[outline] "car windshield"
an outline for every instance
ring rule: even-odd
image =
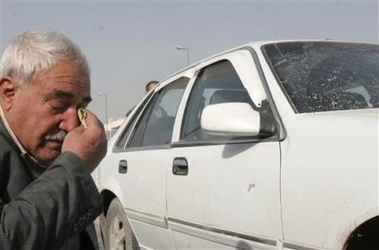
[[[379,46],[371,44],[343,43],[330,42],[288,42],[264,45],[263,51],[278,81],[285,92],[296,111],[301,113],[327,111],[356,109],[379,108]]]

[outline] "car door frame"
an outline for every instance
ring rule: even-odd
[[[161,249],[174,249],[175,247],[167,224],[165,187],[166,189],[166,172],[167,164],[165,164],[162,157],[158,160],[159,154],[169,151],[171,142],[164,145],[158,145],[128,148],[127,146],[133,138],[139,122],[144,119],[145,112],[149,112],[149,110],[154,101],[155,96],[165,87],[175,83],[176,80],[186,76],[179,74],[165,81],[137,105],[128,120],[116,134],[110,145],[116,146],[111,149],[114,157],[108,160],[107,164],[108,168],[102,170],[101,176],[108,176],[108,178],[100,180],[102,190],[111,190],[120,201],[122,205],[136,237],[141,247]],[[151,193],[152,188],[134,185],[141,178],[148,178],[135,167],[137,166],[143,166],[145,168],[149,166],[153,166],[155,172],[151,178],[158,179],[157,190]],[[145,161],[146,151],[151,151],[148,158]],[[150,201],[150,205],[142,205],[147,202],[147,196]],[[120,170],[120,165],[124,165],[124,171]],[[118,175],[113,174],[118,171]],[[146,183],[146,181],[141,181],[141,183]],[[138,162],[134,162],[137,158]]]
[[[264,92],[269,102],[274,116],[277,122],[278,130],[276,138],[270,140],[265,140],[266,146],[268,142],[273,143],[276,153],[277,158],[274,163],[274,172],[276,181],[274,194],[276,203],[275,208],[275,214],[276,220],[275,225],[275,232],[273,237],[261,237],[257,235],[221,229],[189,220],[179,218],[171,214],[170,209],[170,190],[177,190],[177,186],[171,187],[170,179],[173,173],[169,168],[167,172],[167,185],[168,223],[175,236],[175,244],[180,247],[188,247],[188,242],[183,245],[180,241],[184,238],[189,241],[196,241],[197,247],[229,247],[234,248],[246,243],[252,247],[259,246],[267,247],[267,249],[272,249],[283,237],[281,222],[280,203],[280,150],[279,141],[285,137],[285,132],[270,94],[261,69],[258,58],[255,52],[252,48],[243,48],[246,58],[242,59],[235,58],[240,50],[231,51],[202,62],[193,68],[195,73],[186,90],[183,95],[182,101],[178,110],[178,114],[174,126],[172,152],[173,159],[178,156],[186,160],[184,148],[196,145],[199,143],[188,143],[180,141],[180,133],[186,105],[193,87],[195,83],[197,74],[205,67],[225,59],[230,60],[235,68],[238,74],[244,71],[248,65],[256,68],[256,72],[252,75],[244,75],[241,80],[244,86],[247,90],[252,98],[259,107],[262,103],[258,102],[261,94]],[[248,81],[257,81],[261,86],[252,86],[245,83]],[[263,141],[257,140],[256,145]],[[228,148],[228,143],[223,146]],[[256,91],[262,91],[257,94]],[[215,245],[212,243],[219,242]]]

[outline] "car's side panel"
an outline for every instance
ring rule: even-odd
[[[139,237],[138,240],[140,244],[140,249],[165,249],[167,250],[176,249],[174,243],[172,236],[172,233],[165,228],[155,225],[150,224],[150,222],[144,222],[138,219],[130,219],[130,221],[133,226],[134,233]]]
[[[184,157],[188,163],[188,175],[184,176],[175,175],[168,168],[167,197],[169,224],[171,230],[179,231],[183,234],[176,234],[175,240],[178,248],[184,248],[189,247],[197,249],[211,247],[205,242],[196,242],[203,245],[198,245],[193,241],[188,241],[189,237],[182,228],[189,227],[193,230],[198,229],[192,236],[235,247],[241,241],[252,245],[263,242],[265,247],[269,249],[276,244],[276,240],[281,238],[280,204],[279,189],[280,157],[279,142],[268,142],[221,145],[173,148],[172,160],[176,157]],[[231,240],[226,242],[222,239],[226,235],[230,236]],[[211,231],[213,239],[208,239]]]
[[[250,237],[240,238],[235,235],[229,235],[224,233],[220,233],[220,231],[213,231],[209,230],[205,231],[201,229],[191,226],[185,226],[182,224],[177,224],[171,223],[172,231],[173,236],[181,242],[177,249],[227,249],[231,250],[240,249],[265,249],[276,250],[279,248],[275,245],[275,241],[259,238],[255,238],[251,240],[245,238],[252,238]],[[201,237],[197,236],[201,234]]]

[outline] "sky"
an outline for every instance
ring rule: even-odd
[[[89,107],[104,123],[106,117],[110,118],[123,117],[138,102],[143,98],[145,85],[150,80],[163,80],[177,71],[187,66],[187,51],[175,49],[179,45],[188,48],[190,64],[220,52],[252,41],[286,39],[336,39],[379,43],[379,0],[253,0],[203,0],[150,1],[144,0],[137,1],[91,0],[46,0],[42,1],[30,0],[0,0],[0,47],[1,53],[11,39],[25,31],[35,29],[55,30],[64,33],[80,46],[87,57],[91,70],[91,92],[93,100]]]

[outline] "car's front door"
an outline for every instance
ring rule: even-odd
[[[189,96],[183,116],[182,125],[172,149],[171,169],[167,171],[167,201],[169,226],[174,236],[177,249],[256,249],[272,249],[276,248],[277,240],[281,238],[280,205],[279,189],[280,183],[280,152],[278,139],[274,136],[266,139],[252,138],[231,138],[210,135],[203,132],[200,127],[200,119],[201,113],[205,106],[223,102],[246,102],[254,105],[251,96],[251,91],[255,89],[248,85],[262,83],[251,81],[257,73],[253,66],[250,52],[242,51],[233,54],[200,69]],[[238,67],[246,57],[250,58],[251,68],[249,73]]]

